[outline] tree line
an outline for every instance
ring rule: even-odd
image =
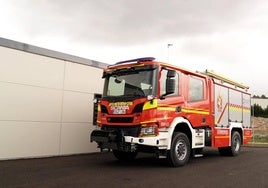
[[[263,117],[268,118],[268,105],[267,107],[263,109],[260,105],[256,104],[255,104],[251,106],[251,115],[257,117]],[[258,96],[260,95],[253,95],[252,98],[259,99],[268,99],[268,97],[266,97],[263,93],[262,95]]]
[[[256,104],[252,105],[251,115],[255,117],[263,117],[268,118],[268,105],[267,107],[263,109],[259,104]]]
[[[268,99],[268,97],[267,97],[264,95],[258,96],[260,95],[253,95],[252,98],[266,99]]]

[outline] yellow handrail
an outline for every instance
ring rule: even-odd
[[[204,74],[211,77],[219,80],[224,82],[235,86],[243,89],[249,89],[249,86],[247,86],[241,83],[239,83],[223,76],[215,73],[213,71],[207,70],[202,74]]]

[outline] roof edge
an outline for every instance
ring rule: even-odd
[[[104,67],[105,69],[108,65],[108,64],[97,61],[84,58],[68,54],[40,47],[24,43],[19,42],[12,40],[0,37],[0,46],[1,46],[22,51],[35,54],[44,56],[58,59],[62,60],[69,61],[76,63],[90,66],[103,69]]]

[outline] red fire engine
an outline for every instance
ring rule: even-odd
[[[156,62],[154,58],[149,57],[123,61],[107,67],[102,74],[105,81],[102,99],[98,103],[97,128],[91,134],[91,141],[97,142],[98,146],[101,150],[106,149],[112,150],[115,157],[120,160],[127,160],[134,159],[138,152],[153,152],[162,158],[167,158],[168,163],[172,166],[184,166],[188,161],[192,153],[195,156],[202,156],[202,151],[204,147],[209,147],[218,148],[220,154],[235,156],[239,154],[241,145],[246,144],[252,137],[252,131],[250,109],[251,105],[250,100],[250,95],[247,91],[248,87],[217,74],[212,71],[206,71],[202,73],[192,72],[175,66],[160,62]]]

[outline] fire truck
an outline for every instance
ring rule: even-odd
[[[146,57],[119,62],[113,65],[108,66],[103,72],[104,85],[103,96],[98,102],[98,107],[97,124],[96,129],[91,132],[90,139],[91,142],[95,141],[100,149],[112,151],[114,155],[117,159],[126,161],[133,160],[139,152],[153,152],[160,158],[166,158],[169,165],[176,167],[185,165],[191,156],[202,156],[203,148],[208,147],[217,148],[220,155],[237,156],[240,152],[241,146],[248,143],[252,137],[251,115],[250,111],[251,107],[251,96],[248,92],[249,87],[208,70],[204,72],[197,72],[191,71],[172,65],[161,62],[156,62],[154,57]]]

